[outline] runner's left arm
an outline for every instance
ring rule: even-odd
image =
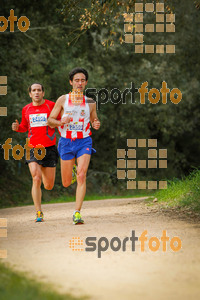
[[[100,128],[100,122],[97,115],[96,107],[96,103],[94,100],[94,103],[90,103],[90,121],[92,125],[93,128],[97,130]]]

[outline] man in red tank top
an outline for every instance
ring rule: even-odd
[[[52,128],[59,127],[59,131],[61,135],[58,148],[61,160],[61,174],[63,186],[67,187],[71,184],[72,176],[72,169],[76,158],[78,163],[77,172],[77,182],[76,199],[75,210],[73,216],[73,224],[83,224],[84,222],[80,214],[80,212],[86,191],[86,176],[88,168],[90,162],[91,154],[95,151],[92,147],[92,142],[90,128],[90,122],[93,128],[97,130],[100,128],[100,122],[98,119],[96,109],[96,103],[94,100],[83,97],[82,101],[76,101],[79,99],[75,99],[74,104],[71,98],[77,98],[74,91],[78,91],[82,95],[88,80],[88,72],[82,68],[74,68],[69,75],[69,81],[73,88],[73,92],[68,95],[61,95],[56,102],[55,106],[50,115],[48,123]],[[60,113],[62,118],[60,121],[56,120]]]
[[[41,209],[41,183],[43,182],[45,189],[50,190],[53,188],[55,179],[56,167],[57,162],[59,157],[56,145],[56,137],[54,128],[50,128],[47,124],[47,120],[55,104],[54,102],[44,99],[44,88],[42,84],[38,83],[33,83],[29,88],[29,95],[32,100],[32,103],[26,105],[22,110],[22,119],[20,125],[17,119],[12,125],[12,130],[18,132],[25,132],[28,130],[29,143],[29,147],[33,149],[30,150],[30,157],[27,157],[26,162],[28,164],[29,168],[32,178],[32,196],[33,200],[36,210],[36,215],[35,222],[43,222],[43,213]],[[39,158],[42,157],[41,153],[44,149],[44,154],[42,159]]]

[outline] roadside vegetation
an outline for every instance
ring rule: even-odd
[[[69,295],[60,295],[53,291],[51,287],[47,284],[38,283],[34,280],[29,278],[24,274],[17,272],[12,271],[10,268],[6,268],[4,264],[0,263],[0,299],[9,300],[30,300],[34,299],[41,300],[82,300],[87,298],[76,298]]]
[[[168,188],[165,190],[160,190],[155,193],[155,197],[159,200],[157,201],[161,203],[166,203],[168,207],[187,207],[194,211],[199,212],[200,212],[200,170],[195,170],[187,177],[182,178],[181,180],[175,179],[172,181],[168,181]]]

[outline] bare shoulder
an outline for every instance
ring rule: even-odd
[[[59,97],[56,102],[57,105],[63,106],[66,99],[66,95],[63,95]]]
[[[93,112],[91,111],[96,110],[96,101],[95,101],[91,98],[87,98],[86,102],[88,103],[90,108],[90,112]]]
[[[92,98],[87,98],[86,101],[86,103],[91,104],[96,104],[96,100],[95,102]]]

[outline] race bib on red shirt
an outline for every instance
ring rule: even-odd
[[[47,113],[41,113],[39,114],[31,114],[29,115],[30,127],[38,127],[47,126]]]

